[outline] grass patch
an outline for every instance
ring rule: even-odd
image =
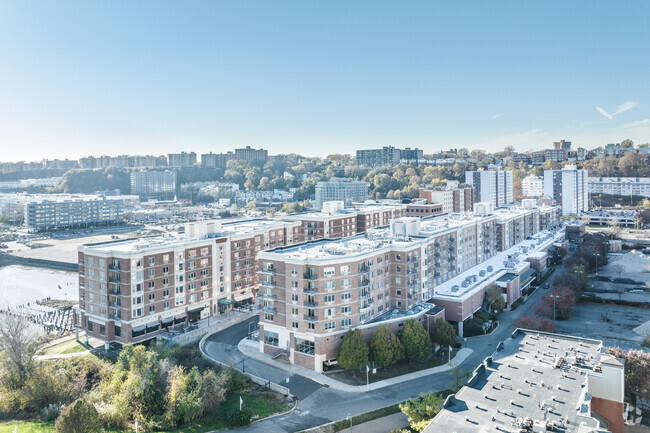
[[[162,431],[159,433],[200,433],[227,428],[229,424],[227,419],[227,415],[231,410],[239,408],[239,395],[233,395],[226,400],[215,414],[204,418],[187,427],[179,429],[166,431]],[[264,392],[257,395],[242,395],[243,407],[250,409],[254,416],[259,415],[255,420],[265,418],[273,414],[288,411],[294,404],[284,399],[276,399],[274,394]],[[13,433],[14,427],[17,427],[17,433],[54,433],[54,423],[49,423],[37,421],[8,421],[0,423],[0,433]],[[107,430],[107,432],[118,433],[134,433],[130,430]]]
[[[369,375],[369,381],[372,383],[418,371],[440,366],[446,364],[449,358],[448,351],[443,351],[439,350],[428,359],[420,361],[417,360],[410,362],[406,358],[384,369],[383,367],[376,367],[377,373],[372,375],[372,369]],[[356,371],[354,376],[352,371],[341,369],[332,373],[328,374],[330,376],[345,383],[355,385],[366,385],[366,374],[365,366],[362,370]],[[457,353],[459,349],[452,349],[452,361]]]
[[[38,353],[40,355],[44,355],[65,354],[82,352],[88,349],[73,339],[53,346],[48,347]]]
[[[4,422],[0,422],[0,433],[12,433],[17,426],[17,433],[40,433],[45,432],[49,433],[54,432],[54,423],[49,423],[38,421],[8,421]]]
[[[396,404],[358,415],[352,417],[353,426],[380,418],[400,412],[398,404]],[[350,421],[346,419],[335,422],[332,425],[332,432],[338,432],[345,429],[350,427]]]

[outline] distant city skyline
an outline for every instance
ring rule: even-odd
[[[564,138],[576,147],[592,148],[627,139],[640,143],[650,142],[650,88],[647,76],[650,60],[645,54],[650,43],[650,3],[641,1],[453,2],[408,1],[250,2],[202,1],[181,4],[167,1],[120,2],[46,1],[22,2],[0,2],[0,161],[12,161],[122,154],[217,153],[248,145],[269,150],[269,154],[296,153],[315,157],[385,146],[420,148],[427,154],[451,148],[483,149],[491,153],[513,145],[517,151],[541,150]]]

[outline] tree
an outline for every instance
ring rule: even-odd
[[[401,343],[397,337],[387,325],[379,325],[369,344],[369,349],[370,359],[376,362],[380,365],[384,367],[391,365],[404,358],[404,350]]]
[[[621,148],[624,149],[631,148],[634,146],[634,142],[633,141],[629,139],[624,139],[626,140],[621,141]]]
[[[547,294],[543,296],[541,301],[535,306],[533,310],[537,315],[562,320],[566,320],[570,318],[572,313],[572,309],[575,305],[577,301],[576,294],[571,290],[567,288],[557,288],[557,284],[556,287]]]
[[[492,286],[486,293],[486,298],[491,307],[492,312],[496,311],[494,310],[500,311],[506,307],[506,302],[501,292],[501,288],[497,286]]]
[[[430,337],[422,325],[417,321],[413,319],[409,319],[404,324],[400,339],[401,342],[404,348],[405,355],[409,360],[418,359],[422,359],[428,356],[431,352],[432,347]]]
[[[621,276],[621,275],[625,268],[624,267],[622,264],[616,264],[612,267],[615,272],[617,272],[619,279]]]
[[[625,394],[631,400],[632,404],[643,409],[643,407],[650,399],[650,353],[639,350],[632,350],[626,351],[618,347],[608,347],[606,352],[618,358],[625,359]]]
[[[6,352],[7,368],[15,371],[23,382],[26,380],[33,366],[34,345],[36,341],[36,336],[29,323],[24,317],[14,314],[4,314],[0,319],[0,352]]]
[[[452,389],[456,390],[460,389],[466,382],[471,375],[471,373],[463,369],[457,364],[447,364],[453,367],[450,373],[452,381]]]
[[[455,331],[453,327],[450,323],[443,319],[439,317],[436,321],[431,331],[431,339],[437,344],[443,347],[447,347],[452,346],[456,344],[457,337]]]
[[[400,409],[408,418],[410,426],[415,431],[420,432],[425,429],[430,422],[440,410],[444,402],[443,398],[437,393],[430,392],[426,394],[422,393],[419,398],[412,398],[403,403],[399,404]]]
[[[101,427],[98,413],[93,404],[84,400],[80,399],[63,409],[55,424],[55,429],[57,433],[91,433],[101,431]]]
[[[555,332],[555,326],[548,318],[535,315],[528,315],[526,316],[521,316],[514,322],[514,326],[517,328],[533,330],[545,332]]]
[[[338,364],[345,369],[354,371],[359,369],[368,363],[368,358],[369,350],[362,332],[358,329],[350,329],[347,332],[342,343],[337,352],[337,358]]]

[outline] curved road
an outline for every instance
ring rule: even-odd
[[[214,334],[205,340],[204,350],[212,358],[226,364],[231,364],[240,371],[244,368],[246,372],[253,374],[290,388],[292,394],[298,398],[298,404],[294,410],[284,415],[258,422],[244,430],[252,432],[269,433],[276,432],[280,433],[295,432],[342,419],[349,415],[355,415],[405,401],[422,393],[449,389],[452,379],[449,372],[436,373],[376,390],[362,393],[350,393],[327,388],[309,379],[297,375],[293,375],[283,370],[249,358],[244,358],[237,348],[238,342],[247,336],[249,323],[244,322]],[[508,338],[513,330],[513,322],[520,316],[529,312],[545,290],[540,288],[523,304],[515,312],[505,312],[500,315],[500,325],[492,334],[467,339],[465,345],[474,351],[460,366],[470,372],[487,357],[493,353],[498,343]],[[562,272],[562,266],[559,266],[549,280]],[[289,376],[289,383],[285,382]]]

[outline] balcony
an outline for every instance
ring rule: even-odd
[[[265,269],[263,268],[259,270],[259,273],[264,274],[272,275],[276,275],[277,273],[275,269],[276,268],[267,268]]]
[[[119,276],[111,276],[108,278],[108,282],[111,283],[121,284],[121,280]]]
[[[318,307],[318,303],[315,299],[314,301],[305,301],[303,305],[308,308],[314,308]]]
[[[365,268],[360,268],[358,272],[360,274],[366,274],[370,272],[370,269],[367,267],[363,267]]]
[[[257,296],[258,299],[263,300],[275,300],[276,298],[277,297],[273,294],[269,294],[261,293]]]
[[[318,291],[317,287],[305,287],[303,290],[304,293],[307,294],[317,294],[318,292]]]
[[[116,309],[122,309],[121,304],[116,303],[115,301],[112,301],[108,303],[108,307]]]
[[[257,307],[260,312],[270,314],[276,314],[277,310],[273,307],[265,307],[264,305],[260,305]]]
[[[107,291],[108,295],[115,296],[122,296],[121,290],[117,289],[110,289]]]
[[[359,288],[366,287],[370,286],[370,281],[368,280],[362,280],[358,282],[358,286]]]
[[[311,315],[305,315],[304,318],[305,321],[313,322],[317,322],[319,320],[318,317],[319,316]]]
[[[310,280],[314,280],[318,278],[316,274],[310,273],[304,273],[303,278],[303,279]]]
[[[410,257],[407,259],[407,263],[417,263],[419,262],[419,258],[416,256],[414,257]]]
[[[109,314],[108,317],[111,320],[115,320],[120,321],[122,320],[121,315],[119,312],[116,314]]]
[[[109,264],[108,267],[109,270],[118,271],[122,270],[121,269],[120,264]]]

